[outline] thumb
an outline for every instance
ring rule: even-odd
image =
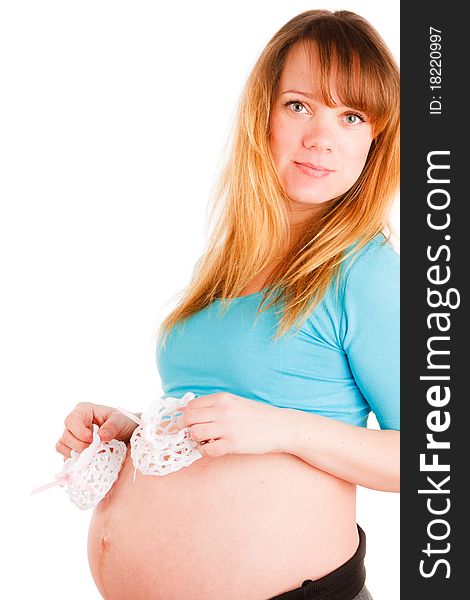
[[[126,420],[121,414],[117,412],[112,412],[108,418],[101,426],[98,433],[102,441],[110,441],[113,439],[121,439],[127,432],[128,427],[127,426]]]

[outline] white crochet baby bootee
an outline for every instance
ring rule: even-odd
[[[189,427],[178,430],[176,426],[176,419],[188,402],[196,396],[191,392],[187,392],[182,398],[166,397],[154,401],[148,410],[142,413],[139,426],[135,429],[131,438],[131,455],[135,468],[145,475],[165,475],[176,471],[191,464],[203,456],[197,449],[197,443],[190,436]]]
[[[66,491],[71,501],[78,507],[83,510],[89,509],[97,505],[105,496],[116,480],[123,464],[127,450],[126,443],[115,440],[107,442],[101,441],[98,433],[99,427],[93,423],[93,439],[91,444],[80,453],[72,450],[71,457],[65,460],[63,470],[57,475],[54,482],[33,490],[32,494],[36,493],[57,485],[66,486]]]

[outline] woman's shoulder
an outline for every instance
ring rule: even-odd
[[[346,264],[340,280],[336,305],[339,309],[343,319],[361,322],[368,321],[373,322],[376,317],[381,320],[388,318],[393,323],[399,314],[400,296],[400,257],[398,253],[384,235],[380,234],[372,239],[354,255],[344,261]]]
[[[365,285],[369,288],[376,283],[389,283],[397,286],[399,279],[400,256],[390,241],[381,232],[368,242],[359,251],[354,252],[355,243],[349,247],[345,254],[348,255],[349,251],[353,251],[352,256],[347,256],[343,262],[342,271],[346,287],[350,288],[357,285],[361,286]]]

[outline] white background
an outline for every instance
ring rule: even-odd
[[[2,545],[9,555],[1,586],[10,598],[99,599],[86,562],[86,535],[91,513],[78,511],[60,487],[29,497],[30,490],[52,480],[63,464],[53,446],[63,430],[63,419],[79,400],[121,406],[138,412],[163,393],[155,362],[156,329],[188,282],[194,263],[202,252],[206,237],[206,211],[208,196],[223,157],[224,147],[241,89],[259,53],[276,30],[296,14],[312,8],[349,9],[369,18],[399,60],[399,2],[347,1],[343,3],[259,0],[230,2],[180,0],[176,3],[149,1],[14,1],[1,3],[0,22],[1,213],[0,218],[1,294],[0,327],[1,398],[3,410],[3,486]],[[399,599],[399,495],[358,488],[358,521],[366,532],[368,585],[375,600]]]

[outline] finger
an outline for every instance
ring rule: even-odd
[[[91,444],[82,441],[77,438],[67,429],[65,429],[62,436],[60,440],[64,445],[80,453]]]
[[[212,441],[202,445],[198,445],[198,450],[203,457],[218,457],[230,454],[228,441],[224,438],[220,438],[220,439]]]
[[[58,452],[63,455],[65,461],[66,458],[70,458],[71,454],[71,449],[67,446],[60,440],[56,443],[55,449]]]
[[[219,429],[215,424],[211,423],[212,424],[198,424],[191,426],[189,430],[190,436],[193,440],[197,442],[201,442],[212,439],[216,439],[221,437],[221,433]]]
[[[73,434],[75,438],[83,442],[91,443],[93,437],[92,432],[93,413],[89,411],[82,411],[78,409],[69,414],[64,421],[66,428]]]
[[[125,416],[117,410],[116,412],[112,412],[105,422],[101,426],[98,433],[102,441],[110,441],[113,439],[128,439],[129,435],[133,432],[137,424],[133,422],[130,418]]]
[[[176,421],[177,427],[182,428],[191,426],[198,423],[210,423],[215,421],[216,417],[214,413],[213,404],[211,407],[203,408],[199,408],[187,407],[184,411],[182,415],[178,417]]]
[[[186,407],[193,408],[205,408],[213,406],[216,404],[217,398],[221,394],[212,394],[208,395],[202,396],[193,399],[189,401],[186,405]],[[180,409],[180,410],[184,410],[184,407]]]

